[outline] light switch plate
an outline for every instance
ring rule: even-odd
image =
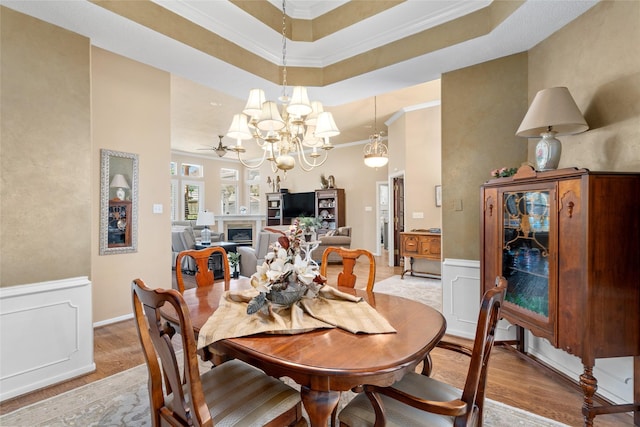
[[[156,214],[162,214],[163,212],[163,205],[161,204],[154,204],[153,207],[153,213]]]

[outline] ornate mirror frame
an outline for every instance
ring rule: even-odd
[[[100,207],[100,226],[99,235],[100,255],[119,254],[137,252],[138,212],[138,155],[102,149],[101,154],[101,184]]]

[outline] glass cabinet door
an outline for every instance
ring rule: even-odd
[[[539,190],[523,190],[513,191],[507,190],[502,193],[503,213],[502,254],[502,273],[508,282],[508,287],[505,300],[543,323],[548,323],[550,315],[550,282],[549,278],[550,230],[551,217],[550,204],[553,194],[549,188]]]

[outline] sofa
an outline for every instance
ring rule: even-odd
[[[194,221],[172,221],[172,269],[175,268],[175,264],[178,253],[184,250],[194,249],[197,241],[198,243],[201,239],[200,233],[204,226],[196,226]],[[195,272],[195,262],[189,257],[185,257],[183,260],[182,270],[188,273]],[[211,239],[212,242],[223,240],[223,233],[212,232]]]
[[[184,220],[182,221],[172,221],[172,227],[189,227],[192,231],[192,233],[196,241],[201,241],[201,232],[204,228],[204,226],[196,225],[196,220]],[[211,237],[211,241],[223,241],[224,239],[223,233],[219,233],[217,232],[211,231],[212,236]]]
[[[240,275],[248,277],[257,271],[257,266],[262,264],[266,255],[273,244],[277,241],[281,234],[264,230],[257,233],[255,247],[247,246],[239,246],[237,249],[238,254],[240,254]]]
[[[332,246],[337,247],[341,247],[349,249],[351,248],[351,232],[352,230],[350,226],[344,226],[337,229],[329,231],[328,233],[320,236],[319,239],[321,243],[312,253],[312,259],[319,262],[322,260],[322,256],[326,248]],[[338,263],[342,261],[341,257],[335,253],[330,253],[328,260],[329,263]]]

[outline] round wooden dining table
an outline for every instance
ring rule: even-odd
[[[326,426],[342,392],[364,384],[387,386],[400,379],[419,364],[439,342],[446,330],[446,322],[442,314],[433,308],[418,302],[398,296],[349,288],[338,288],[342,291],[363,297],[376,310],[396,329],[397,333],[375,334],[354,334],[338,328],[321,329],[299,334],[260,334],[238,338],[224,339],[211,345],[213,352],[244,361],[277,378],[287,376],[301,386],[301,398],[312,426]],[[188,289],[183,294],[196,336],[201,328],[217,308],[225,289],[224,282],[217,282],[211,285]],[[242,290],[250,287],[248,277],[230,281],[229,290]],[[163,311],[163,317],[170,322],[176,322],[175,312],[168,308]]]

